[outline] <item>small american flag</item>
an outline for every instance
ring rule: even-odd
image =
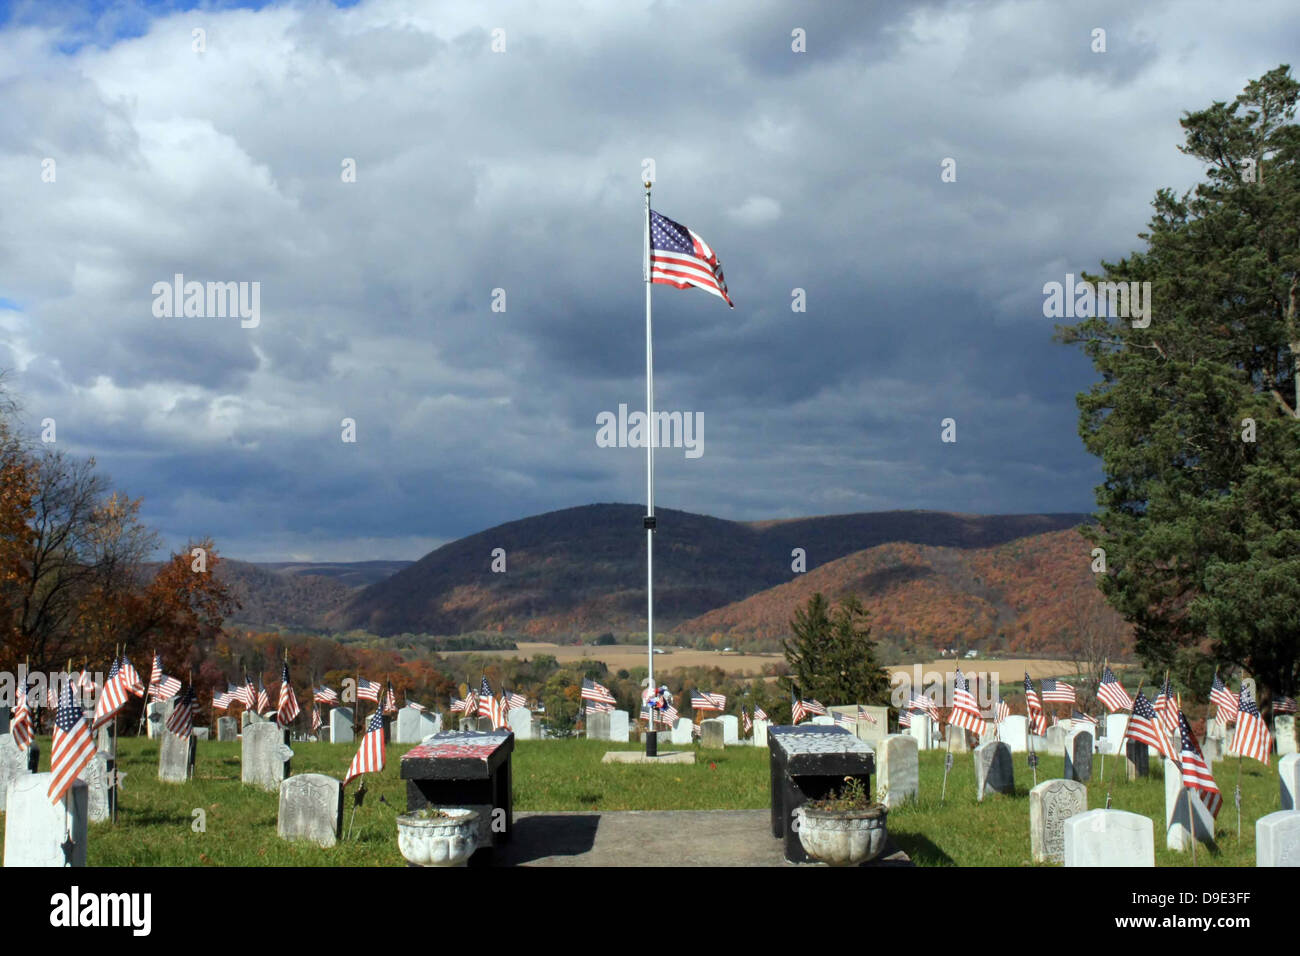
[[[1109,666],[1105,666],[1097,691],[1097,696],[1110,713],[1115,713],[1121,710],[1132,710],[1132,699],[1125,690],[1112,671]]]
[[[53,804],[58,805],[63,799],[70,787],[94,756],[96,748],[82,709],[71,686],[66,684],[59,697],[55,715],[51,753],[51,780],[47,793]]]
[[[423,705],[417,702],[407,699],[404,694],[405,705],[421,713],[427,712],[427,708]]]
[[[768,721],[769,717],[763,708],[756,703],[754,706],[754,719],[759,720]]]
[[[828,715],[826,707],[822,703],[815,699],[802,699],[802,703],[806,712],[811,715],[824,716]]]
[[[688,228],[652,210],[650,214],[650,262],[652,283],[666,284],[679,288],[697,287],[720,297],[733,309],[735,304],[730,299],[719,259],[702,238]]]
[[[670,728],[675,726],[679,716],[676,707],[670,703],[660,709],[660,722]]]
[[[1235,720],[1237,707],[1237,698],[1229,691],[1216,670],[1213,677],[1210,695],[1210,699],[1217,707],[1216,716],[1222,725],[1226,726]]]
[[[380,686],[377,682],[372,682],[367,679],[359,677],[357,683],[356,696],[358,700],[363,700],[377,703],[379,698]]]
[[[181,738],[186,739],[192,735],[194,711],[196,700],[196,696],[192,685],[188,685],[178,697],[166,723],[166,730]]]
[[[83,670],[77,678],[75,686],[77,690],[84,691],[92,693],[97,689],[92,675],[88,670],[83,668]]]
[[[507,710],[527,707],[527,700],[526,696],[515,692],[508,692],[503,688],[502,693]]]
[[[1041,684],[1042,693],[1041,698],[1043,703],[1063,703],[1074,704],[1076,700],[1074,687],[1063,681],[1052,679],[1042,679]]]
[[[270,697],[259,675],[257,698],[257,712],[261,715],[265,715],[271,712]]]
[[[910,698],[908,707],[912,710],[924,714],[938,723],[940,717],[938,708],[935,702],[928,696],[922,693],[914,692]]]
[[[282,728],[288,727],[299,715],[300,709],[292,684],[287,661],[282,665],[282,673],[277,710],[277,725]]]
[[[386,689],[383,711],[386,714],[395,714],[398,710],[398,706],[393,686],[390,680]]]
[[[96,730],[111,720],[126,703],[127,691],[122,685],[120,679],[120,658],[112,663],[103,689],[97,699],[94,717],[92,724],[92,730]]]
[[[1164,687],[1154,702],[1154,709],[1159,718],[1160,722],[1166,733],[1171,735],[1179,731],[1178,718],[1179,708],[1170,682],[1166,680]]]
[[[912,722],[911,711],[907,709],[902,709],[899,713],[898,723],[900,728],[910,728]]]
[[[153,659],[149,683],[151,686],[160,682],[163,676],[162,664],[159,653],[156,650]]]
[[[123,652],[120,658],[119,675],[119,681],[128,692],[137,697],[143,697],[146,689],[140,675]]]
[[[1168,734],[1164,733],[1159,718],[1150,702],[1140,690],[1134,702],[1125,739],[1132,739],[1155,748],[1160,754],[1171,760],[1175,758]]]
[[[747,735],[752,731],[753,723],[749,713],[748,708],[742,706],[741,714],[743,733]]]
[[[450,713],[464,713],[466,709],[467,700],[458,698],[453,695],[451,698],[450,709]]]
[[[594,712],[609,712],[613,710],[616,700],[605,686],[589,678],[584,678],[581,691],[581,700],[591,702],[587,705],[588,709]]]
[[[969,691],[966,679],[959,668],[955,671],[953,697],[953,706],[949,715],[949,724],[968,730],[978,735],[983,735],[985,723],[975,698]]]
[[[1272,735],[1249,688],[1243,684],[1240,691],[1238,709],[1238,722],[1229,748],[1240,755],[1250,757],[1268,765],[1271,760],[1271,752],[1273,744]]]
[[[255,710],[257,706],[257,692],[246,671],[245,674],[245,681],[241,693],[240,700],[248,710]]]
[[[878,725],[878,720],[864,709],[861,705],[858,705],[857,712],[857,719],[860,721],[864,721],[872,725]]]
[[[344,779],[344,787],[354,778],[362,774],[383,771],[386,759],[382,710],[376,709],[368,723],[366,733]]]
[[[791,713],[792,721],[792,725],[797,725],[808,715],[803,702],[796,690],[792,695]]]
[[[851,731],[856,731],[856,728],[858,719],[856,714],[847,712],[837,711],[834,715],[834,722],[836,726],[843,727]]]
[[[1005,699],[1000,699],[995,706],[995,722],[1000,723],[1007,719],[1011,714],[1010,706],[1006,703]]]
[[[481,678],[481,684],[479,689],[477,715],[483,717],[487,717],[492,718],[495,730],[496,717],[493,712],[494,701],[491,688],[488,680],[484,674]]]
[[[326,686],[313,689],[313,701],[316,703],[333,705],[339,702],[339,696],[338,692]]]
[[[1297,703],[1295,699],[1286,695],[1281,695],[1273,699],[1273,711],[1275,715],[1280,714],[1293,714],[1297,712]]]
[[[1024,681],[1027,711],[1031,731],[1039,736],[1043,736],[1046,732],[1047,727],[1045,715],[1038,695],[1034,688],[1030,677],[1026,671]]]
[[[1213,776],[1184,714],[1179,710],[1177,717],[1181,739],[1180,765],[1183,785],[1196,793],[1209,810],[1212,816],[1216,817],[1223,804],[1222,794],[1214,780]]]
[[[311,722],[311,729],[313,733],[318,733],[321,729],[323,725],[319,704],[313,703]]]
[[[28,749],[33,737],[33,730],[28,698],[30,690],[28,682],[24,676],[21,687],[18,691],[11,722],[10,731],[14,742],[20,751]]]
[[[176,677],[170,677],[163,673],[160,655],[155,653],[151,674],[149,690],[149,699],[153,701],[165,701],[179,694],[181,690],[181,682]]]
[[[1076,709],[1072,714],[1072,719],[1076,721],[1081,721],[1086,722],[1094,726],[1094,727],[1098,725],[1098,720]]]
[[[691,702],[692,709],[696,711],[706,711],[710,712],[721,711],[725,703],[725,696],[723,696],[723,705],[719,704],[716,697],[722,695],[715,695],[698,690],[692,691]]]

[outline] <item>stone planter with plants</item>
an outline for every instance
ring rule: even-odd
[[[797,809],[795,823],[801,845],[808,856],[820,862],[835,866],[857,865],[875,858],[883,851],[887,841],[887,808],[883,803],[871,801],[864,784],[860,779],[845,776],[843,785],[823,798],[806,802]]]
[[[410,865],[424,867],[463,866],[478,847],[478,812],[470,809],[426,807],[420,810],[396,816],[400,852]]]

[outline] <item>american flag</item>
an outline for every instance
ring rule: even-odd
[[[140,675],[123,652],[119,659],[119,681],[125,690],[136,697],[143,697],[146,689]]]
[[[769,717],[763,708],[756,703],[754,706],[754,719],[768,721]]]
[[[939,710],[935,702],[928,696],[922,693],[914,692],[911,696],[908,706],[909,709],[926,715],[936,722],[938,722],[940,718]]]
[[[1097,697],[1106,707],[1109,713],[1115,713],[1121,710],[1131,710],[1133,701],[1109,667],[1105,666],[1097,691]]]
[[[222,692],[213,691],[212,707],[214,711],[224,711],[228,710],[232,702],[233,698],[231,691],[229,690]]]
[[[725,709],[727,702],[727,696],[723,694],[709,693],[705,694],[713,701],[717,708],[720,711]]]
[[[527,700],[526,696],[515,692],[507,692],[503,686],[502,693],[505,704],[507,710],[527,707]]]
[[[394,689],[390,680],[387,685],[383,709],[385,714],[395,714],[398,709],[397,702]]]
[[[51,781],[47,793],[53,804],[58,805],[80,773],[90,762],[96,751],[91,732],[72,687],[66,684],[59,697],[54,722],[51,756]]]
[[[717,703],[716,696],[722,695],[714,695],[706,692],[702,692],[698,690],[692,691],[691,702],[692,709],[696,711],[721,711],[724,706]],[[723,699],[725,705],[725,695]]]
[[[1052,679],[1042,679],[1041,684],[1042,693],[1041,698],[1043,703],[1049,702],[1074,704],[1076,700],[1073,686],[1063,681]]]
[[[910,728],[911,724],[911,711],[907,709],[899,710],[899,717],[898,722],[900,728]]]
[[[358,676],[356,692],[356,696],[358,700],[363,700],[377,703],[379,698],[380,686],[377,682],[373,682]]]
[[[1001,723],[1011,715],[1010,706],[1006,703],[1005,699],[1000,699],[995,706],[995,723]]]
[[[511,730],[508,721],[508,712],[506,706],[506,700],[504,696],[500,698],[490,698],[489,716],[491,720],[493,730],[498,730],[502,729]]]
[[[264,715],[270,712],[271,708],[269,695],[259,675],[257,698],[257,711],[260,715]]]
[[[151,672],[149,692],[149,699],[153,701],[164,701],[179,694],[181,690],[181,682],[177,678],[168,676],[163,673],[160,655],[155,653]]]
[[[864,721],[872,725],[878,725],[878,720],[864,709],[861,705],[858,705],[857,712],[857,719],[860,721]]]
[[[742,706],[741,714],[742,722],[742,733],[748,735],[752,730],[753,726],[753,722],[751,718],[747,707]]]
[[[450,711],[452,713],[464,713],[466,709],[467,700],[458,698],[453,695],[451,698]]]
[[[479,698],[474,690],[467,688],[467,693],[465,698],[462,702],[463,712],[467,717],[477,717],[479,710]]]
[[[1249,688],[1243,684],[1240,691],[1238,709],[1238,722],[1229,748],[1240,755],[1250,757],[1267,765],[1271,762],[1272,735]]]
[[[1039,736],[1043,736],[1046,732],[1047,726],[1044,712],[1038,695],[1034,688],[1030,677],[1026,670],[1024,680],[1027,711],[1031,731]]]
[[[278,727],[285,728],[299,716],[300,709],[290,677],[287,660],[283,664],[278,704],[276,714]]]
[[[196,702],[196,696],[192,685],[188,685],[178,697],[166,723],[167,730],[180,738],[188,738],[192,734],[194,710]]]
[[[160,682],[163,676],[163,671],[160,656],[156,650],[153,659],[150,678],[149,682],[150,686],[154,685]]]
[[[78,678],[75,685],[78,690],[85,691],[93,693],[96,689],[92,674],[84,667]]]
[[[581,699],[588,702],[587,709],[593,712],[611,712],[614,708],[616,700],[607,688],[598,682],[588,678],[584,678],[581,690]]]
[[[1072,714],[1072,719],[1076,721],[1081,721],[1086,722],[1094,726],[1094,727],[1098,725],[1098,720],[1076,709]]]
[[[354,778],[362,774],[383,771],[386,759],[382,710],[376,709],[367,726],[367,731],[343,781],[345,787]]]
[[[1166,733],[1171,735],[1179,731],[1178,718],[1179,707],[1170,682],[1166,680],[1164,687],[1154,702],[1154,708]]]
[[[733,309],[735,305],[730,298],[718,257],[702,238],[686,227],[652,210],[650,214],[650,261],[652,282],[681,288],[696,287],[719,296]]]
[[[815,699],[802,699],[802,703],[807,713],[812,715],[827,716],[827,709],[822,703]]]
[[[975,698],[969,691],[966,679],[958,667],[955,673],[953,695],[953,706],[949,715],[949,725],[966,729],[978,735],[983,735],[985,723]]]
[[[311,727],[312,732],[316,733],[320,731],[323,725],[322,717],[319,705],[314,703],[312,708]]]
[[[1166,758],[1175,759],[1169,736],[1163,731],[1160,720],[1151,703],[1140,690],[1134,702],[1125,739],[1132,739],[1153,747]]]
[[[313,700],[316,703],[329,704],[335,704],[339,702],[339,697],[338,692],[326,686],[317,688],[313,687]]]
[[[244,685],[241,689],[240,700],[248,710],[255,710],[257,705],[257,692],[246,671]]]
[[[1216,670],[1213,677],[1210,695],[1210,700],[1218,707],[1216,715],[1222,724],[1226,725],[1234,720],[1237,707],[1237,698],[1229,691]]]
[[[419,712],[426,712],[427,708],[423,705],[417,702],[405,698],[404,696],[405,705]]]
[[[852,731],[856,731],[857,719],[856,714],[838,711],[834,715],[835,725],[843,727]]]
[[[33,730],[28,698],[30,689],[25,676],[21,687],[18,691],[10,727],[10,732],[14,742],[20,750],[26,750],[33,738]]]
[[[792,725],[798,725],[808,714],[803,702],[796,690],[792,695],[791,715],[792,719]]]
[[[122,685],[120,679],[120,658],[112,663],[104,687],[97,700],[94,717],[92,724],[92,730],[96,730],[111,720],[126,702],[127,691]]]
[[[1275,715],[1280,714],[1292,714],[1297,712],[1297,703],[1295,699],[1281,694],[1273,699],[1273,711]]]
[[[1177,717],[1181,739],[1180,765],[1183,785],[1196,793],[1209,810],[1212,816],[1216,817],[1223,804],[1223,798],[1189,724],[1184,714],[1179,710]]]
[[[484,674],[482,677],[478,695],[478,701],[477,716],[492,718],[495,730],[496,717],[493,712],[495,703],[489,681]]]

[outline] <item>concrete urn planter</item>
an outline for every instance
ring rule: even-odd
[[[874,804],[862,810],[817,810],[806,805],[798,807],[796,814],[799,840],[805,852],[814,859],[832,866],[852,866],[874,859],[883,851],[887,841],[887,808],[881,804]]]
[[[478,847],[478,812],[466,809],[444,809],[445,816],[425,817],[415,813],[397,815],[398,843],[402,855],[410,865],[424,867],[463,866]]]

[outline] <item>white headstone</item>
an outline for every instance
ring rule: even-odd
[[[833,726],[834,724],[834,718],[828,715],[819,715],[812,717],[811,722],[816,725]]]
[[[75,780],[58,805],[52,804],[47,792],[53,779],[51,773],[38,773],[21,777],[11,782],[8,790],[5,820],[4,867],[82,867],[86,862],[88,811],[88,791],[85,781]]]
[[[949,725],[946,731],[947,735],[946,748],[949,752],[956,753],[964,753],[969,752],[970,748],[968,745],[967,732],[964,728]]]
[[[1154,867],[1154,825],[1151,819],[1143,815],[1117,810],[1096,809],[1071,816],[1064,821],[1064,866],[1069,867]]]
[[[191,779],[193,772],[193,762],[196,754],[197,742],[193,735],[182,738],[165,729],[160,739],[158,776],[161,781],[173,783],[184,783]]]
[[[1012,753],[1024,753],[1027,749],[1027,740],[1028,736],[1027,719],[1024,715],[1010,715],[999,724],[999,739],[1008,745]]]
[[[919,795],[919,774],[918,741],[909,734],[892,734],[875,743],[877,776],[877,799],[891,809],[911,800],[915,801]]]
[[[217,740],[220,742],[228,742],[236,740],[239,732],[238,722],[236,718],[229,716],[223,716],[218,718],[217,725]]]
[[[6,792],[10,783],[18,778],[30,775],[27,752],[19,749],[10,733],[0,734],[0,811],[6,810]]]
[[[349,743],[354,741],[353,724],[353,711],[347,707],[335,706],[331,708],[329,721],[330,743]]]
[[[1088,803],[1087,787],[1082,783],[1071,780],[1058,779],[1043,782],[1031,789],[1029,793],[1031,845],[1031,854],[1034,862],[1062,862],[1064,858],[1064,824],[1069,818],[1087,811]]]
[[[152,739],[160,738],[165,731],[166,721],[170,716],[177,698],[173,697],[163,701],[152,702],[147,705],[146,724],[147,736]]]
[[[585,730],[587,739],[604,740],[609,740],[611,721],[611,714],[607,712],[587,712],[585,716]]]
[[[752,738],[754,747],[768,748],[768,736],[767,732],[771,722],[765,720],[755,719],[753,725],[753,731]]]
[[[1291,810],[1274,812],[1257,819],[1256,826],[1257,867],[1300,867],[1300,811]]]
[[[1279,756],[1283,756],[1297,753],[1297,741],[1294,715],[1287,714],[1274,717],[1274,735],[1276,743],[1276,751]]]
[[[706,749],[722,749],[725,745],[725,740],[722,721],[716,718],[701,720],[701,746]]]
[[[1126,711],[1107,715],[1105,719],[1105,730],[1104,737],[1111,742],[1114,748],[1113,753],[1122,753],[1124,749],[1123,740],[1129,717]]]
[[[109,820],[112,814],[112,796],[111,792],[112,774],[109,768],[110,758],[108,753],[101,751],[96,753],[78,776],[78,780],[84,782],[87,787],[87,818],[89,822],[103,822]]]
[[[274,792],[278,792],[282,781],[289,775],[293,752],[286,743],[287,731],[281,730],[276,724],[268,722],[257,722],[244,728],[242,739],[241,779],[243,783],[253,785]]]
[[[508,722],[517,740],[530,740],[534,738],[531,711],[524,707],[510,709],[507,715]]]
[[[1205,805],[1195,794],[1183,786],[1179,765],[1166,758],[1164,765],[1167,835],[1166,844],[1168,849],[1180,852],[1190,850],[1193,837],[1203,843],[1214,845],[1214,818]]]
[[[282,839],[308,841],[323,847],[334,847],[339,835],[343,808],[343,789],[341,781],[333,777],[316,773],[294,775],[282,781],[279,788],[279,801],[277,833]]]
[[[692,742],[692,723],[691,719],[683,717],[679,717],[671,731],[671,742],[674,745],[689,744]]]
[[[917,741],[919,750],[927,750],[932,748],[932,721],[928,715],[914,713],[911,718],[910,733]]]
[[[733,715],[724,715],[719,718],[723,724],[723,728],[724,744],[730,746],[739,744],[740,740],[739,733],[739,721],[737,717]]]
[[[628,743],[630,736],[630,717],[627,711],[617,710],[609,713],[609,732],[608,739],[612,742]]]
[[[1066,728],[1059,724],[1047,728],[1046,735],[1047,751],[1050,755],[1064,757],[1066,754]]]
[[[1279,762],[1281,810],[1300,810],[1300,755],[1293,754],[1282,757]]]

